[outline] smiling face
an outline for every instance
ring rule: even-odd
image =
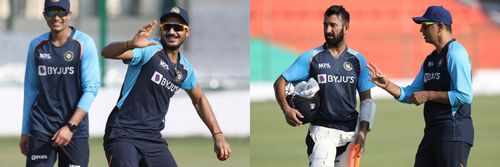
[[[167,48],[165,49],[170,50],[176,50],[183,44],[185,40],[190,34],[190,28],[185,25],[185,24],[179,17],[171,16],[172,17],[167,17],[163,20],[162,25],[165,24],[170,26],[162,26],[161,31],[161,37],[162,39],[165,43]],[[180,27],[179,26],[184,27],[179,29],[172,26]],[[162,27],[167,27],[165,28]]]
[[[44,12],[44,17],[48,26],[52,32],[60,32],[67,28],[68,28],[69,21],[71,20],[72,12],[68,11],[69,12],[64,11],[64,9],[59,7],[48,7]]]
[[[324,17],[324,24],[323,22],[324,28],[324,36],[326,43],[327,41],[328,46],[334,47],[338,47],[344,40],[345,32],[348,28],[348,23],[345,23],[342,19],[340,15],[332,14],[332,15]]]

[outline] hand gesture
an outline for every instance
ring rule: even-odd
[[[212,137],[214,137],[214,152],[215,152],[217,157],[220,161],[224,161],[228,159],[231,155],[231,149],[229,143],[227,143],[222,133],[218,134],[216,134]]]
[[[73,134],[68,127],[69,126],[64,126],[58,130],[53,136],[51,139],[52,141],[53,139],[53,146],[56,147],[67,146],[70,142],[72,138]]]
[[[369,74],[373,83],[379,87],[384,88],[384,89],[388,87],[389,81],[385,74],[382,73],[377,66],[375,66],[371,61],[368,66],[366,67],[368,67],[370,71]]]
[[[132,40],[128,43],[128,47],[132,48],[130,49],[137,48],[142,48],[153,45],[157,44],[157,42],[153,41],[149,41],[148,39],[152,33],[157,24],[158,24],[156,20],[152,20],[151,22],[141,28],[135,35]]]
[[[293,108],[290,107],[284,111],[285,117],[288,124],[295,127],[300,125],[303,123],[297,118],[304,118],[302,114],[297,110]]]
[[[414,92],[410,97],[410,99],[411,103],[412,103],[418,106],[419,105],[424,103],[428,101],[428,96],[429,98],[428,91],[420,91],[418,92]]]

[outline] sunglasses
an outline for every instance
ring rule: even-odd
[[[438,24],[435,22],[422,22],[421,25],[422,30],[423,29],[428,29],[431,25]]]
[[[187,25],[181,24],[167,23],[163,23],[165,24],[161,24],[160,27],[162,31],[168,31],[173,28],[175,32],[176,31],[182,31],[189,28]]]
[[[46,11],[44,12],[47,17],[55,17],[56,15],[60,17],[64,17],[68,15],[69,13],[70,12],[59,10],[49,10],[51,11]]]

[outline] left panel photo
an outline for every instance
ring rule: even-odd
[[[250,120],[249,85],[250,76],[249,43],[249,0],[225,0],[211,1],[207,0],[137,1],[118,0],[90,1],[68,0],[0,0],[0,48],[6,52],[0,53],[0,105],[4,106],[4,116],[0,118],[0,166],[170,166],[231,166],[250,167]]]

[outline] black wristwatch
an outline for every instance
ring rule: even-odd
[[[69,121],[66,125],[72,133],[73,132],[78,128],[78,127],[79,126],[70,122]]]

